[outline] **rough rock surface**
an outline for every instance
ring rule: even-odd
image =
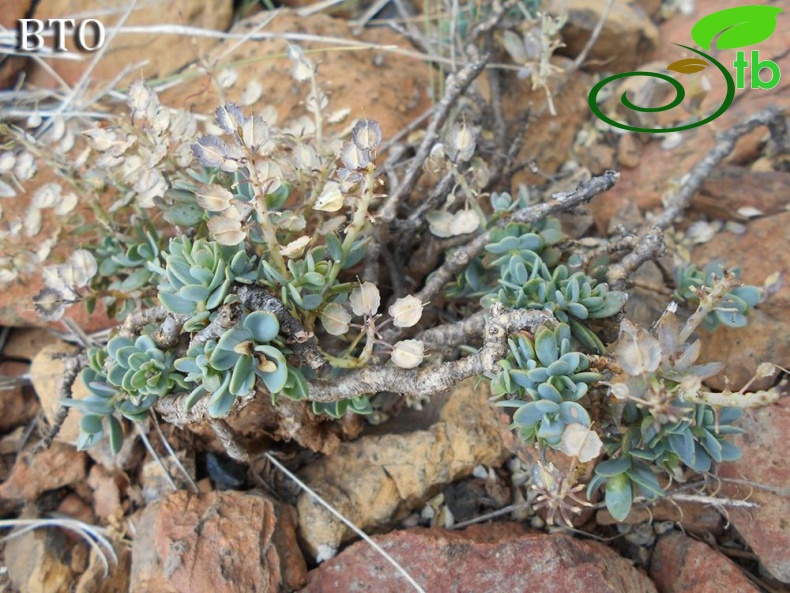
[[[530,80],[513,79],[503,86],[503,110],[506,119],[514,121],[528,110],[533,114],[542,113],[542,116],[531,121],[518,156],[518,160],[533,161],[543,174],[555,173],[569,160],[578,131],[591,115],[586,96],[596,79],[591,75],[578,70],[568,81],[561,93],[561,98],[554,101],[557,115],[551,115],[547,107],[546,94],[543,89],[533,89]],[[513,190],[521,183],[544,185],[546,180],[544,176],[526,171],[519,171],[513,178]],[[565,70],[571,63],[571,59],[557,57],[552,62],[554,66]],[[579,157],[583,164],[594,166],[587,154]],[[487,95],[487,82],[482,78],[477,81],[483,89],[483,93]],[[551,79],[548,87],[554,92],[558,79]]]
[[[86,570],[78,577],[74,593],[129,593],[129,576],[131,557],[131,553],[127,546],[117,545],[116,552],[118,559],[118,564],[111,563],[109,574],[105,575],[104,566],[96,553],[92,551]]]
[[[50,448],[41,451],[34,456],[28,457],[23,454],[19,456],[10,476],[0,486],[0,498],[34,500],[43,492],[77,483],[85,478],[87,457],[85,453],[76,451],[73,447],[64,443],[54,442]]]
[[[431,106],[428,94],[428,68],[417,59],[385,50],[383,46],[411,47],[402,37],[383,28],[365,29],[357,39],[361,42],[378,46],[360,51],[333,51],[335,45],[313,41],[299,41],[298,45],[318,64],[318,81],[329,97],[328,113],[345,108],[350,109],[349,119],[334,127],[341,130],[352,120],[363,116],[377,121],[386,140]],[[293,63],[286,55],[287,43],[284,39],[255,40],[239,45],[235,38],[221,44],[207,55],[208,63],[241,64],[235,68],[239,82],[231,87],[219,90],[202,71],[188,70],[187,75],[200,74],[163,93],[162,102],[209,115],[225,100],[239,102],[246,85],[240,81],[257,81],[263,87],[260,99],[244,108],[253,111],[269,106],[277,109],[280,124],[290,118],[306,114],[303,102],[307,83],[300,86],[291,78]],[[354,39],[352,28],[347,21],[320,15],[300,17],[292,11],[282,10],[275,16],[265,12],[244,20],[232,29],[231,33],[244,35],[257,29],[273,36],[294,33],[332,38]]]
[[[127,83],[142,74],[147,78],[163,77],[174,72],[195,59],[196,52],[204,52],[218,43],[215,38],[150,31],[138,32],[120,32],[107,46],[107,50],[91,73],[91,81],[93,85],[111,80],[127,70]],[[180,0],[158,3],[155,8],[140,1],[124,24],[128,27],[140,27],[168,24],[222,31],[227,29],[231,22],[233,7],[232,0]],[[71,18],[101,10],[103,14],[97,18],[104,24],[108,38],[114,24],[118,22],[129,5],[125,0],[43,0],[33,3],[35,18]],[[50,65],[67,84],[74,85],[91,62],[92,54],[82,53],[82,61],[52,60]],[[56,80],[42,68],[36,66],[30,74],[32,85],[56,87]],[[69,34],[67,44],[71,51],[78,53]],[[87,39],[92,43],[90,33]]]
[[[83,541],[71,539],[67,533],[58,529],[44,528],[31,531],[7,541],[5,545],[5,560],[11,581],[16,589],[25,593],[72,593],[78,575],[85,570],[88,562],[88,547]]]
[[[659,39],[659,31],[652,22],[648,13],[635,2],[624,0],[615,0],[598,38],[587,59],[605,61],[605,68],[616,72],[632,70],[657,46]],[[563,0],[558,2],[552,2],[550,10],[555,14],[567,12],[568,20],[562,32],[563,39],[567,46],[565,51],[574,56],[580,53],[600,19],[607,3],[596,0]]]
[[[253,593],[296,589],[305,583],[305,563],[296,543],[295,528],[295,514],[292,508],[273,501],[258,493],[227,491],[195,495],[179,490],[159,502],[146,507],[136,523],[136,535],[133,546],[130,593],[237,593],[241,591]]]
[[[495,412],[490,406],[484,389],[474,389],[474,381],[466,381],[453,390],[441,414],[440,420],[429,429],[406,434],[364,437],[354,442],[341,444],[336,453],[307,466],[302,475],[306,482],[334,507],[362,529],[390,526],[435,492],[438,487],[468,474],[479,464],[495,466],[502,462],[506,453],[500,434]],[[300,533],[309,554],[325,556],[353,537],[353,533],[307,493],[302,493],[297,502]]]
[[[611,549],[596,542],[579,540],[563,535],[528,533],[518,523],[497,523],[486,525],[477,525],[462,531],[417,528],[395,532],[374,538],[425,590],[434,593],[479,593],[528,591],[534,593],[652,593],[657,591],[649,579]],[[309,583],[300,593],[344,593],[351,592],[400,593],[410,588],[401,575],[370,546],[364,542],[357,542],[339,555],[308,574]]]
[[[3,355],[13,358],[19,358],[28,360],[32,360],[44,347],[54,343],[61,342],[55,333],[44,328],[16,328],[10,335],[3,349]]]
[[[790,398],[786,397],[772,406],[747,412],[738,423],[746,432],[733,440],[741,447],[743,454],[739,461],[722,464],[718,475],[723,478],[721,495],[737,499],[747,499],[757,504],[757,509],[729,509],[729,518],[736,529],[758,556],[763,567],[777,579],[786,583],[790,583],[790,525],[790,462],[786,453],[787,436],[790,432]],[[727,482],[727,478],[743,482],[739,484]],[[750,484],[760,485],[753,488]]]
[[[679,532],[673,532],[660,538],[653,552],[649,573],[656,585],[660,593],[719,593],[726,591],[730,593],[757,593],[759,590],[732,561],[706,544],[692,539]]]

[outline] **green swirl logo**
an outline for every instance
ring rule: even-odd
[[[634,104],[624,91],[619,100],[629,110],[642,113],[667,111],[676,107],[682,103],[686,94],[684,87],[678,80],[667,74],[644,71],[627,72],[607,77],[596,84],[589,93],[588,103],[593,113],[601,120],[613,126],[627,131],[651,133],[666,133],[687,130],[707,124],[722,115],[733,102],[736,88],[745,88],[744,70],[751,64],[745,60],[744,52],[739,51],[734,66],[737,71],[737,82],[723,64],[703,51],[681,44],[676,44],[704,58],[686,58],[672,63],[666,69],[684,74],[695,74],[713,64],[723,76],[727,86],[727,92],[720,106],[711,114],[700,121],[668,128],[643,128],[619,122],[604,114],[597,102],[598,94],[607,84],[623,78],[646,76],[660,79],[672,85],[675,91],[675,98],[665,105],[654,107],[645,107]],[[770,6],[746,6],[727,9],[713,13],[699,20],[692,29],[691,36],[698,45],[709,50],[717,38],[717,49],[733,49],[755,44],[768,39],[776,29],[778,15],[783,9]],[[778,66],[769,60],[760,61],[758,51],[752,51],[751,61],[752,77],[752,88],[772,88],[778,84],[780,76]],[[764,68],[771,69],[772,79],[767,82],[761,80],[759,73]]]

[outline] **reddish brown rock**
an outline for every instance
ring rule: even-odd
[[[654,593],[656,589],[648,578],[608,547],[593,541],[582,541],[560,534],[525,533],[524,528],[518,523],[496,523],[487,525],[477,525],[462,531],[418,528],[394,532],[374,538],[425,590],[434,593],[479,593],[528,591],[532,593]],[[345,593],[350,592],[400,593],[411,589],[403,577],[366,542],[359,542],[308,574],[308,585],[300,593]]]
[[[18,458],[10,476],[0,487],[0,498],[34,500],[43,492],[73,484],[84,479],[86,474],[86,464],[87,458],[85,453],[76,451],[72,446],[55,441],[50,448],[43,450],[31,457],[23,454]]]
[[[3,4],[3,9],[0,13],[0,25],[9,31],[14,31],[19,18],[25,18],[30,5],[31,0],[6,0]],[[8,54],[4,54],[4,58],[0,64],[0,88],[7,89],[12,87],[18,73],[24,66],[26,61],[24,57],[15,57]]]
[[[719,475],[723,480],[720,495],[740,500],[747,500],[757,504],[756,508],[746,509],[728,509],[729,518],[739,533],[758,556],[763,567],[781,582],[790,583],[790,509],[790,460],[786,454],[787,436],[790,432],[790,397],[786,397],[769,407],[748,411],[738,423],[746,432],[733,440],[741,447],[743,454],[740,460],[723,464],[719,470]],[[740,484],[726,481],[728,479],[739,480]]]
[[[47,346],[61,341],[56,334],[50,330],[43,328],[16,328],[11,334],[3,349],[3,355],[10,357],[31,360],[46,346]]]
[[[534,114],[543,113],[540,117],[531,122],[518,157],[522,161],[534,161],[543,174],[554,174],[570,159],[578,131],[591,116],[587,96],[596,78],[578,70],[567,82],[559,95],[553,94],[557,115],[551,115],[546,103],[546,92],[542,89],[533,89],[528,79],[508,78],[503,86],[503,109],[506,119],[515,120],[527,110]],[[513,179],[513,192],[520,183],[545,185],[545,176],[521,170]],[[564,70],[570,66],[572,60],[562,57],[552,59],[552,65]],[[553,77],[548,82],[549,89],[554,94],[561,77]],[[487,83],[482,76],[477,82],[485,91]],[[582,160],[587,160],[585,155],[581,155]]]
[[[17,537],[12,538],[5,543],[5,561],[11,581],[18,591],[26,593],[72,593],[79,574],[83,572],[88,562],[88,545],[78,538],[70,538],[67,532],[56,528],[48,527],[34,530]]]
[[[318,64],[318,81],[329,97],[328,113],[345,108],[350,109],[349,118],[369,117],[379,123],[385,139],[393,135],[432,105],[428,93],[428,68],[420,61],[382,49],[369,48],[364,51],[337,51],[333,45],[314,41],[299,41],[298,45]],[[220,89],[208,79],[203,70],[187,70],[184,82],[161,95],[162,103],[204,114],[211,114],[225,100],[238,102],[248,82],[255,80],[262,85],[262,97],[245,109],[255,111],[267,106],[275,108],[279,115],[279,123],[306,114],[303,101],[307,87],[296,84],[291,75],[293,64],[287,56],[287,42],[282,39],[260,40],[239,44],[237,39],[231,39],[217,46],[207,57],[209,64],[220,59],[222,64],[237,63],[238,82],[230,88]],[[269,12],[262,12],[237,24],[230,33],[243,35],[259,29],[269,34],[299,33],[319,37],[348,39],[382,46],[395,46],[412,49],[407,39],[384,28],[365,29],[357,38],[348,22],[321,14],[301,18],[294,11],[282,10],[274,16]],[[349,119],[333,127],[338,131],[348,125]]]
[[[729,593],[758,593],[759,589],[753,585],[740,569],[724,555],[716,551],[706,544],[692,539],[678,532],[672,532],[659,539],[651,558],[650,574],[660,593],[721,593],[725,591]]]
[[[146,507],[136,524],[136,536],[132,550],[131,593],[226,593],[292,590],[305,583],[305,563],[296,543],[295,530],[295,513],[291,507],[277,503],[258,493],[229,491],[193,495],[179,490],[159,502]]]
[[[110,564],[109,574],[105,574],[105,567],[95,550],[91,553],[88,566],[79,577],[73,593],[129,593],[129,577],[131,558],[131,553],[128,547],[122,544],[114,546],[118,561]]]
[[[790,185],[790,173],[779,171],[753,171],[745,167],[723,166],[714,170],[705,182],[693,202],[691,209],[702,212],[711,217],[744,222],[750,219],[738,210],[745,208],[756,210],[765,215],[779,214],[786,211],[788,204],[788,189]]]
[[[96,515],[105,520],[122,513],[121,504],[121,487],[124,481],[122,474],[116,470],[108,469],[98,465],[94,465],[91,469],[88,477],[87,484],[93,491],[93,504]]]
[[[596,514],[596,524],[601,525],[614,525],[620,523],[634,525],[642,523],[670,521],[680,526],[684,531],[703,536],[710,534],[720,534],[724,526],[724,519],[720,512],[710,505],[694,502],[661,499],[648,508],[634,507],[624,521],[616,521],[606,509],[599,510]]]
[[[615,0],[605,21],[599,37],[588,55],[588,60],[606,64],[605,68],[616,72],[632,70],[656,47],[659,41],[659,32],[647,13],[638,3],[625,0]],[[607,3],[594,0],[559,0],[551,3],[550,9],[553,14],[567,13],[568,19],[562,31],[563,40],[566,46],[564,50],[573,56],[579,55],[602,16]]]
[[[91,506],[87,504],[77,493],[70,493],[61,500],[56,509],[57,512],[72,518],[82,521],[87,524],[92,525],[96,523],[96,517]]]

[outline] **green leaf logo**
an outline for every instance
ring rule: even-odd
[[[691,36],[697,44],[707,50],[711,49],[714,40],[718,34],[716,48],[721,49],[730,49],[739,48],[759,43],[769,38],[775,31],[777,24],[777,17],[784,9],[771,6],[743,6],[723,10],[708,15],[697,22],[692,29]]]

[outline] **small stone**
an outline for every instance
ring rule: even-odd
[[[122,514],[121,501],[121,486],[123,483],[123,477],[118,471],[107,469],[99,465],[94,465],[91,469],[88,478],[87,484],[93,491],[93,506],[98,517],[106,521],[111,517],[116,516],[120,513]]]
[[[75,493],[70,493],[63,498],[57,506],[56,511],[90,525],[95,524],[96,519],[92,509],[80,496]]]
[[[292,507],[273,501],[259,493],[228,491],[196,495],[183,491],[178,491],[145,508],[136,523],[136,536],[133,544],[130,593],[154,592],[161,593],[237,593],[243,591],[265,591],[294,590],[305,583],[305,562],[297,544],[295,532],[296,515]]]
[[[615,525],[619,523],[631,525],[664,521],[679,525],[688,532],[702,536],[710,534],[720,534],[724,526],[724,520],[722,516],[715,508],[710,505],[694,502],[661,499],[648,508],[633,508],[625,520],[618,522],[604,508],[596,513],[596,523],[600,525]]]
[[[149,460],[145,462],[140,473],[139,483],[142,488],[142,495],[146,503],[150,503],[160,500],[173,490],[170,479],[175,483],[177,488],[186,488],[188,484],[184,475],[170,457],[163,457],[161,465],[157,460]],[[183,452],[179,454],[179,459],[182,465],[191,476],[195,476],[195,462],[193,456],[186,456]],[[169,474],[170,480],[165,472],[165,467]]]
[[[620,137],[617,149],[617,160],[620,165],[625,168],[632,169],[636,168],[640,164],[641,150],[641,146],[635,134],[625,134]]]
[[[76,451],[72,446],[56,441],[47,449],[41,451],[31,458],[23,454],[18,458],[10,476],[0,487],[0,498],[34,500],[43,492],[77,483],[85,478],[87,457],[85,453]]]
[[[466,593],[479,593],[528,591],[534,593],[655,593],[656,589],[649,579],[611,549],[597,542],[580,540],[559,534],[526,533],[521,524],[509,522],[473,526],[461,531],[415,528],[373,537],[411,576],[426,591],[462,591]],[[300,593],[346,593],[350,591],[384,593],[399,593],[412,590],[402,575],[365,542],[358,542],[308,574],[308,584]]]
[[[467,381],[456,387],[451,393],[440,415],[440,420],[429,429],[403,434],[364,437],[356,441],[342,444],[334,455],[324,457],[304,469],[302,475],[306,482],[357,526],[363,529],[380,528],[396,524],[425,502],[438,487],[468,475],[480,464],[496,467],[504,461],[506,454],[495,414],[487,400],[486,388],[474,388],[474,381]],[[338,549],[342,543],[354,537],[354,533],[306,493],[301,493],[297,503],[301,535],[309,553],[316,557],[321,549]]]
[[[88,556],[87,543],[77,538],[72,538],[63,530],[51,527],[42,527],[5,541],[5,561],[10,579],[16,589],[25,593],[72,593],[77,576],[86,568]]]
[[[614,168],[615,156],[615,148],[604,144],[595,144],[588,147],[583,147],[577,150],[580,154],[580,162],[595,175],[599,175],[608,170]]]
[[[602,28],[600,35],[590,51],[588,61],[598,61],[605,62],[605,69],[616,72],[632,71],[658,45],[659,31],[645,11],[637,3],[624,0],[615,0]],[[596,0],[563,0],[558,2],[552,2],[550,7],[553,14],[568,13],[568,20],[562,31],[562,36],[570,55],[575,56],[581,52],[602,16],[603,11],[607,4]]]
[[[28,360],[32,360],[45,346],[59,342],[60,340],[52,331],[44,328],[15,328],[8,340],[3,349],[3,355],[12,358],[19,358]]]
[[[759,589],[753,585],[738,567],[729,559],[706,544],[692,539],[678,532],[672,532],[661,537],[653,552],[650,568],[650,574],[661,593],[720,593],[724,591],[731,593],[758,593]]]
[[[115,545],[115,551],[118,559],[118,563],[110,562],[109,574],[105,574],[105,567],[95,550],[91,551],[88,567],[79,577],[74,593],[129,593],[129,582],[131,558],[131,552],[126,545]]]

